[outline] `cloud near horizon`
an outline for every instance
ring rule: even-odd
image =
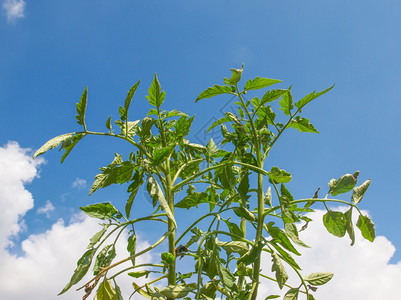
[[[25,15],[25,10],[26,4],[24,0],[4,0],[4,1],[2,6],[7,18],[8,23],[9,22],[14,22],[18,19],[23,18]]]
[[[98,220],[90,218],[82,214],[71,215],[71,221],[68,225],[60,218],[46,232],[30,235],[20,243],[24,255],[18,256],[9,253],[7,249],[12,243],[11,239],[24,228],[23,217],[30,210],[34,208],[34,201],[32,195],[24,186],[38,176],[38,167],[45,161],[41,159],[32,160],[29,149],[23,149],[14,141],[0,148],[0,202],[3,208],[0,213],[0,299],[26,300],[55,299],[57,295],[70,279],[78,259],[85,250],[92,235],[99,230]],[[401,261],[394,265],[389,262],[396,249],[386,237],[379,235],[373,243],[363,240],[357,228],[355,246],[349,247],[350,241],[346,238],[340,239],[329,234],[321,223],[323,212],[319,210],[311,216],[314,220],[299,237],[312,248],[299,249],[303,255],[295,259],[303,269],[302,274],[307,275],[313,272],[328,271],[335,273],[333,279],[314,293],[316,299],[333,300],[345,300],[362,299],[366,300],[395,299],[401,294]],[[276,285],[263,279],[258,299],[263,299],[271,293],[283,294],[287,289],[279,291]],[[118,282],[125,295],[129,295],[132,289],[128,276],[122,276]],[[65,294],[56,298],[62,300],[70,300],[81,298],[83,294],[72,289]],[[268,272],[271,268],[271,257],[264,256],[262,265]],[[126,256],[125,244],[118,245],[117,251],[122,257]],[[296,276],[289,271],[291,284],[297,285]],[[151,261],[152,257],[148,255],[139,261]],[[148,243],[144,242],[139,247],[146,247]],[[300,295],[299,299],[306,298]]]

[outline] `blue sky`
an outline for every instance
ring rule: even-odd
[[[239,68],[245,62],[244,78],[262,76],[284,80],[280,87],[292,86],[294,97],[299,98],[314,90],[322,90],[336,83],[335,88],[305,109],[304,115],[310,119],[321,134],[303,134],[288,130],[272,153],[267,165],[276,165],[292,173],[294,179],[290,187],[298,197],[311,196],[319,185],[325,189],[329,179],[360,170],[360,181],[372,178],[372,183],[360,206],[371,215],[376,225],[376,233],[391,242],[396,251],[387,257],[392,265],[401,262],[401,203],[399,195],[401,139],[401,87],[401,3],[395,0],[371,1],[208,1],[104,1],[57,1],[1,0],[0,24],[0,148],[27,156],[18,156],[23,161],[51,137],[80,129],[75,122],[75,105],[86,85],[89,92],[87,123],[90,128],[104,131],[106,119],[111,115],[116,116],[129,88],[140,78],[141,84],[134,99],[131,118],[136,119],[143,117],[149,107],[144,97],[155,72],[167,94],[165,106],[196,115],[192,136],[195,142],[202,142],[203,127],[212,119],[221,116],[220,110],[230,100],[223,97],[193,103],[196,96],[205,89],[229,76],[231,67]],[[78,206],[101,201],[120,201],[125,198],[124,188],[115,187],[87,196],[92,180],[99,168],[112,160],[114,152],[127,153],[126,145],[104,139],[89,138],[80,143],[63,164],[59,164],[61,154],[54,150],[44,156],[45,163],[29,163],[34,170],[28,179],[18,179],[32,196],[33,206],[14,210],[18,218],[10,223],[17,228],[16,232],[3,235],[15,244],[7,248],[10,255],[26,256],[20,243],[50,232],[61,218],[67,227],[73,214],[78,213]]]

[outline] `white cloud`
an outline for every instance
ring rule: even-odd
[[[79,258],[85,251],[91,237],[100,230],[99,221],[80,214],[72,216],[70,224],[66,225],[62,219],[58,220],[50,229],[43,233],[31,235],[21,243],[23,256],[11,255],[6,249],[11,243],[10,238],[22,230],[24,225],[22,218],[28,210],[33,209],[33,199],[31,194],[24,188],[24,184],[28,183],[38,176],[37,168],[43,161],[42,159],[32,160],[29,149],[22,149],[16,142],[11,142],[0,148],[0,202],[2,206],[0,214],[0,299],[7,299],[20,300],[31,299],[35,300],[46,299],[74,300],[82,298],[83,292],[75,292],[75,286],[69,291],[59,297],[55,297],[70,280]],[[123,278],[117,280],[122,290],[131,291],[132,287],[128,275]],[[117,245],[117,259],[127,256],[126,245],[122,243]],[[152,258],[148,255],[138,259],[138,263],[148,261]],[[52,209],[49,201],[41,210],[45,212]],[[143,248],[147,246],[147,242],[139,242],[137,248]],[[120,237],[124,240],[124,234]]]
[[[333,272],[334,276],[330,282],[320,287],[314,295],[316,299],[333,300],[340,299],[344,300],[363,299],[367,300],[388,299],[397,299],[401,294],[401,262],[390,264],[389,262],[395,251],[395,247],[383,236],[378,236],[373,243],[364,239],[356,227],[356,241],[354,246],[350,247],[350,240],[347,236],[340,239],[328,233],[322,223],[324,211],[318,210],[313,214],[308,216],[314,219],[305,231],[301,232],[300,238],[312,248],[299,249],[303,256],[294,257],[303,270],[301,274],[306,275],[315,272]],[[264,281],[264,288],[262,293],[277,291],[276,285]],[[264,265],[270,264],[271,258],[266,255]],[[289,272],[290,278],[297,275]],[[296,279],[293,284],[298,286]],[[288,287],[282,290],[287,291]]]
[[[55,210],[55,208],[52,203],[48,200],[47,200],[46,204],[43,206],[39,208],[38,207],[37,213],[40,214],[45,214],[49,219],[50,215],[50,211],[51,212]]]
[[[77,177],[72,184],[73,189],[74,188],[81,189],[85,187],[87,183],[87,181],[83,179]]]
[[[3,3],[3,11],[4,9],[6,15],[9,22],[13,22],[19,19],[24,17],[24,13],[26,4],[24,0],[5,0]]]

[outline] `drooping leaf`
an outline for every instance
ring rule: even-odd
[[[81,133],[72,132],[74,133],[69,133],[65,134],[55,137],[48,141],[41,147],[36,151],[33,157],[34,160],[37,156],[41,155],[51,149],[53,149],[57,147],[62,143],[67,141],[72,140],[72,138],[76,135]]]
[[[290,265],[294,268],[300,270],[301,270],[300,266],[295,261],[290,254],[280,247],[280,244],[276,243],[270,243],[270,245],[274,247],[277,251],[280,256],[280,258]]]
[[[374,224],[368,216],[359,215],[358,220],[356,225],[360,230],[362,234],[363,237],[371,242],[373,242],[375,238],[375,229]]]
[[[118,297],[117,293],[113,287],[112,286],[109,280],[103,280],[99,285],[96,295],[96,299],[99,300],[119,300]]]
[[[247,90],[251,90],[264,88],[277,83],[281,82],[281,80],[272,79],[266,78],[260,78],[259,76],[251,80],[250,78],[246,83],[244,89]]]
[[[135,278],[139,278],[144,276],[148,277],[148,276],[151,272],[152,271],[144,270],[139,270],[141,271],[130,272],[126,274],[128,275]]]
[[[111,119],[111,115],[106,121],[106,128],[110,130],[111,131],[112,130]]]
[[[295,105],[298,109],[302,109],[306,104],[324,94],[331,90],[334,86],[334,85],[329,88],[323,91],[315,93],[317,92],[315,91],[307,95],[303,98],[299,100],[299,101],[295,103]]]
[[[287,291],[287,292],[284,296],[283,300],[297,300],[298,298],[299,292],[299,288],[291,288],[291,289]]]
[[[242,263],[246,265],[249,265],[255,262],[255,261],[261,254],[261,252],[264,246],[263,243],[262,243],[258,242],[260,243],[254,245],[254,246],[238,259],[237,263],[239,264]]]
[[[222,242],[218,241],[217,244],[217,245],[221,247],[229,254],[233,253],[238,253],[241,255],[243,255],[248,252],[248,244],[242,241],[236,241]]]
[[[351,246],[353,246],[355,242],[355,234],[353,225],[352,220],[352,208],[354,207],[351,207],[348,211],[344,213],[344,216],[346,220],[346,230],[351,240]]]
[[[244,218],[252,222],[252,221],[256,221],[256,216],[250,211],[246,208],[242,206],[238,207],[234,207],[233,210],[237,216]]]
[[[361,185],[353,189],[352,199],[351,199],[354,204],[358,204],[362,199],[369,186],[372,180],[368,179]]]
[[[339,194],[345,193],[353,189],[357,181],[356,177],[350,174],[345,174],[337,180],[334,179],[330,180],[329,184],[330,192],[333,196],[335,196]]]
[[[114,245],[107,245],[99,252],[96,258],[93,270],[94,275],[97,275],[101,269],[109,266],[116,255],[115,247],[112,246]]]
[[[334,275],[333,273],[329,272],[317,272],[309,275],[304,278],[305,281],[314,286],[318,286],[323,285],[329,281],[331,280]]]
[[[109,224],[105,224],[103,227],[103,229],[95,234],[90,240],[90,242],[87,248],[88,249],[92,248],[94,245],[98,243],[103,236],[109,226]]]
[[[286,249],[299,256],[300,254],[293,245],[285,232],[276,226],[275,227],[273,222],[269,222],[266,226],[267,226],[267,230],[273,239],[272,242],[276,242],[276,241]]]
[[[135,255],[136,251],[136,242],[137,240],[135,232],[131,232],[133,233],[128,237],[127,250],[130,256],[131,256]],[[135,258],[132,258],[131,261],[133,266],[135,266]]]
[[[231,71],[232,71],[232,75],[231,78],[224,78],[224,83],[228,85],[236,85],[240,80],[242,75],[244,64],[243,64],[241,68],[242,69],[236,69],[232,68]]]
[[[284,170],[282,170],[277,167],[272,167],[271,171],[269,172],[268,173],[269,178],[275,182],[278,183],[286,183],[290,182],[292,178],[291,174],[287,172]]]
[[[162,91],[161,86],[156,74],[154,75],[154,79],[152,83],[150,88],[148,90],[149,95],[147,96],[146,97],[151,105],[155,106],[156,108],[160,108],[160,107],[164,100],[165,96],[165,91]]]
[[[161,188],[158,183],[154,178],[153,176],[150,176],[148,181],[147,188],[149,194],[152,198],[154,203],[159,202],[161,208],[165,211],[168,218],[173,222],[176,227],[177,225],[174,216],[172,212],[166,199],[165,198]]]
[[[137,292],[142,296],[148,299],[151,299],[151,297],[148,292],[147,292],[137,284],[134,281],[132,284],[135,292]]]
[[[87,87],[85,87],[84,91],[80,99],[80,102],[76,104],[77,115],[76,116],[77,122],[79,125],[83,125],[85,129],[85,117],[87,102]]]
[[[236,279],[236,277],[226,268],[219,262],[217,264],[217,272],[223,285],[229,288],[230,290],[235,291],[237,288],[235,283]]]
[[[309,119],[303,118],[302,118],[299,116],[296,117],[296,118],[292,120],[289,124],[289,127],[295,128],[301,132],[306,132],[319,133],[319,132],[309,121]]]
[[[235,88],[228,86],[213,85],[215,86],[211,87],[210,87],[204,91],[196,98],[195,102],[199,101],[199,100],[212,97],[223,94],[234,94],[235,90]]]
[[[197,287],[193,285],[187,285],[181,284],[183,285],[170,285],[161,289],[159,293],[168,298],[175,299],[177,299],[182,298],[186,296]]]
[[[61,145],[60,150],[64,149],[65,151],[65,153],[63,154],[61,159],[61,163],[63,163],[65,159],[71,151],[76,145],[86,134],[87,133],[77,133],[70,139],[65,140],[61,142]]]
[[[129,220],[130,216],[130,215],[133,202],[139,189],[142,185],[144,183],[143,176],[143,172],[139,171],[136,171],[132,179],[133,181],[128,188],[128,192],[131,193],[127,201],[125,208],[126,215]]]
[[[280,258],[277,253],[273,252],[271,253],[272,259],[272,269],[271,269],[275,274],[276,279],[280,289],[281,289],[285,286],[284,285],[288,279],[288,274],[287,274],[283,265]]]
[[[108,203],[101,203],[93,204],[85,207],[81,207],[79,208],[87,214],[87,215],[91,217],[100,219],[105,220],[112,218],[116,218],[117,219],[122,218],[122,214],[110,203],[106,202]]]
[[[194,243],[195,243],[202,237],[204,233],[197,227],[195,227],[191,229],[191,231],[193,234],[189,241],[185,244],[185,247],[188,248]]]
[[[133,97],[139,85],[140,81],[139,81],[131,87],[127,94],[127,96],[124,103],[124,107],[120,106],[119,112],[120,114],[120,119],[123,121],[127,121],[128,117],[128,110]]]
[[[285,115],[290,115],[293,107],[293,100],[291,92],[291,86],[287,91],[287,93],[283,94],[281,101],[279,101],[280,107],[279,109],[283,111]]]
[[[346,231],[347,220],[342,212],[338,212],[329,210],[323,217],[323,221],[324,225],[328,231],[329,232],[334,235],[338,237],[342,237],[345,235]]]
[[[88,250],[87,250],[78,261],[77,263],[77,267],[74,272],[70,280],[70,281],[58,295],[60,295],[64,293],[77,283],[85,276],[88,271],[95,253],[96,253],[97,248],[93,248]]]
[[[306,245],[303,241],[299,239],[299,236],[297,228],[295,224],[293,223],[284,223],[284,229],[288,237],[296,244],[303,247],[310,248],[308,245]]]

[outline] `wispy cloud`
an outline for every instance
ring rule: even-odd
[[[85,187],[87,182],[86,180],[82,179],[77,177],[72,184],[73,189],[74,188],[81,189]]]
[[[3,9],[7,17],[8,22],[15,22],[16,20],[24,17],[25,8],[26,4],[24,0],[5,0],[3,3]]]
[[[37,213],[40,214],[45,214],[48,219],[50,216],[50,212],[54,211],[55,209],[55,208],[52,203],[48,200],[47,200],[46,204],[43,206],[39,208],[38,207]]]

